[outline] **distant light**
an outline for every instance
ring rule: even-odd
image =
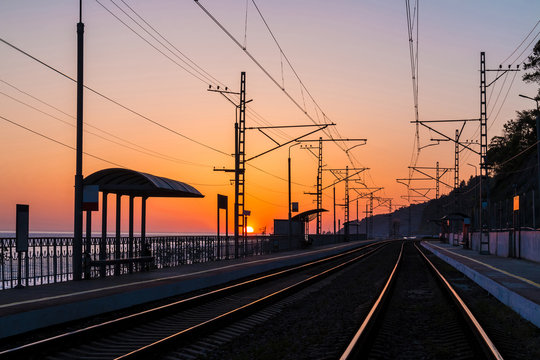
[[[246,229],[247,233],[253,233],[254,231],[253,227],[249,226],[247,226]]]

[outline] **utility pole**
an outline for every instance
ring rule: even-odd
[[[215,90],[210,86],[208,91],[218,92],[225,96],[229,101],[235,105],[237,114],[235,124],[235,166],[234,170],[230,169],[214,169],[214,171],[234,172],[235,176],[235,181],[234,226],[235,259],[239,257],[239,248],[240,236],[245,241],[245,219],[244,215],[245,203],[245,121],[246,97],[246,73],[241,71],[240,89],[239,93],[228,91],[228,87],[221,91],[218,86]],[[226,94],[231,94],[240,95],[239,104],[234,103]]]
[[[411,181],[413,180],[417,181],[424,180],[435,180],[435,198],[438,199],[440,194],[440,183],[450,188],[453,188],[453,186],[444,182],[440,180],[448,171],[455,170],[452,168],[442,168],[439,166],[439,162],[436,162],[436,167],[424,167],[414,166],[408,168],[425,176],[425,178],[396,179],[399,183],[403,183],[400,181],[407,180]],[[435,176],[431,175],[423,170],[435,170]]]
[[[299,139],[336,124],[310,125],[272,126],[247,128],[245,115],[246,111],[246,104],[253,100],[246,100],[246,73],[241,71],[240,92],[231,92],[228,88],[222,89],[218,86],[214,90],[210,84],[208,91],[219,93],[235,106],[236,110],[235,133],[235,169],[216,169],[215,167],[213,171],[234,172],[235,176],[235,191],[234,224],[235,258],[239,258],[239,242],[241,237],[244,244],[244,249],[246,249],[246,234],[245,197],[245,164],[249,161],[289,144],[295,142],[299,142]],[[245,145],[245,138],[246,130],[252,130],[253,128],[258,130],[277,144],[275,147],[265,151],[246,160]],[[274,128],[291,128],[294,127],[317,127],[317,129],[308,133],[281,144],[264,132],[265,129]],[[288,160],[289,168],[289,222],[290,224],[291,198],[290,147]],[[239,103],[237,104],[228,97],[229,94],[239,95]]]
[[[235,239],[238,241],[240,229],[242,232],[242,237],[245,243],[245,218],[244,214],[245,204],[245,120],[246,98],[246,73],[241,71],[240,94],[238,124],[237,128],[238,140],[237,144],[238,150],[235,155],[235,203],[236,207],[235,222]]]
[[[315,195],[316,197],[317,210],[319,210],[316,215],[316,234],[319,235],[322,229],[322,215],[320,210],[322,209],[322,170],[323,164],[322,159],[323,141],[322,137],[319,137],[318,142],[318,153],[317,157],[318,161],[317,173],[316,184],[316,193],[310,192],[305,192],[305,194],[311,195]],[[311,140],[304,140],[305,142],[309,142]],[[316,141],[315,139],[311,141]],[[307,149],[311,151],[308,147]]]
[[[323,170],[330,171],[338,180],[320,190],[324,190],[330,187],[334,187],[334,215],[335,213],[335,185],[343,181],[345,182],[345,204],[337,204],[344,207],[344,231],[345,239],[347,239],[350,232],[349,224],[350,216],[350,206],[349,185],[349,181],[351,178],[368,169],[369,168],[353,168],[349,169],[347,165],[345,169],[325,169]],[[338,176],[338,174],[343,171],[345,171],[345,177]],[[349,175],[349,170],[356,171]]]
[[[316,197],[317,209],[319,210],[317,213],[317,234],[321,234],[322,224],[322,214],[320,210],[322,209],[322,191],[328,187],[323,188],[322,183],[323,159],[322,161],[323,149],[323,141],[339,141],[343,142],[347,141],[359,141],[363,143],[357,145],[357,146],[364,145],[367,141],[367,139],[323,139],[320,136],[318,140],[299,140],[299,142],[309,142],[318,141],[318,164],[317,175],[316,192],[305,192],[305,194],[310,195],[315,195]],[[306,149],[310,150],[309,148]]]
[[[374,201],[373,191],[370,195],[369,208],[370,220],[370,224],[369,229],[370,227],[370,232],[373,236],[374,219],[373,218],[373,199]]]
[[[345,236],[345,237],[346,242],[349,238],[350,229],[349,216],[349,171],[348,166],[346,166],[345,179],[345,217],[344,222],[345,230],[344,228]]]
[[[336,233],[336,200],[335,189],[335,185],[333,188],[333,222],[334,236]]]
[[[487,159],[488,136],[487,135],[487,122],[488,118],[487,113],[487,101],[486,92],[488,87],[509,71],[519,71],[519,69],[510,69],[510,64],[508,68],[503,70],[501,65],[498,69],[486,70],[485,52],[481,52],[480,55],[480,209],[479,213],[480,227],[480,254],[490,254],[489,237],[490,226],[489,211],[489,182]],[[499,75],[487,85],[486,76],[486,71],[496,71]]]
[[[439,184],[440,180],[439,171],[439,163],[437,160],[436,165],[436,198],[437,200],[439,197]]]
[[[322,209],[322,137],[319,137],[318,152],[318,160],[317,183],[316,187],[317,189],[316,197],[317,201],[317,209],[319,210],[316,215],[317,216],[316,221],[316,233],[317,235],[321,234],[322,226],[322,214],[320,210]]]
[[[454,188],[456,192],[459,187],[459,140],[460,134],[459,130],[456,129],[455,138],[455,161],[454,166]]]
[[[368,215],[369,213],[368,206],[368,202],[366,202],[365,220],[366,234],[366,240],[369,239],[369,225],[368,221],[369,221]]]
[[[488,183],[487,154],[487,123],[486,76],[485,52],[481,52],[480,57],[480,190],[480,207],[479,211],[480,225],[480,253],[489,254],[489,230],[490,230],[488,214],[489,211],[488,206]]]
[[[383,187],[377,187],[373,188],[367,187],[361,188],[351,188],[358,192],[358,190],[372,190],[365,193],[358,194],[360,195],[352,201],[357,201],[358,199],[363,198],[369,197],[369,202],[366,203],[366,235],[367,239],[373,228],[373,198],[374,200],[373,194],[378,191],[383,189]],[[369,204],[369,210],[367,209]]]
[[[82,155],[83,153],[83,88],[84,90],[83,73],[84,25],[82,22],[82,0],[79,1],[79,21],[77,24],[77,118],[76,141],[76,164],[75,185],[74,224],[73,257],[73,280],[82,280],[82,243],[83,213],[82,209],[83,195]]]
[[[388,199],[389,205],[389,211],[388,215],[389,225],[389,238],[393,237],[392,236],[392,198]]]

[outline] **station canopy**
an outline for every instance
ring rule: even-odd
[[[205,197],[197,189],[185,183],[179,181],[153,175],[128,169],[118,168],[111,168],[98,171],[84,178],[84,185],[98,185],[101,192],[123,195],[147,197],[185,197],[200,198]]]
[[[313,210],[308,210],[298,214],[291,218],[291,221],[297,221],[306,223],[311,221],[315,219],[317,215],[317,213],[323,212],[327,212],[329,210],[323,209],[311,209]]]

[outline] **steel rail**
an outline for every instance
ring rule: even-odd
[[[502,360],[503,358],[481,325],[465,303],[452,286],[436,267],[418,247],[415,242],[415,247],[429,266],[430,270],[435,274],[437,279],[458,308],[466,323],[468,324],[471,331],[474,335],[483,352],[487,358]]]
[[[163,305],[103,322],[36,341],[13,348],[0,351],[0,358],[19,358],[44,351],[48,352],[52,349],[60,349],[64,347],[66,343],[77,343],[118,330],[125,329],[145,321],[165,316],[170,313],[176,312],[190,308],[230,294],[234,292],[246,289],[280,277],[284,276],[352,254],[387,242],[375,242],[327,257],[284,269],[278,269],[277,271],[213,290]]]
[[[447,280],[436,267],[418,247],[415,242],[415,247],[422,256],[428,268],[443,289],[444,293],[451,298],[462,318],[467,325],[469,330],[476,340],[477,344],[487,359],[493,359],[502,360],[503,358],[485,331],[465,303]],[[399,256],[395,266],[385,286],[357,332],[340,358],[340,360],[348,360],[362,358],[367,355],[360,352],[364,349],[372,335],[371,331],[374,327],[381,310],[391,295],[390,293],[397,270],[402,256],[403,246],[402,251]]]
[[[197,337],[203,336],[235,321],[238,321],[257,311],[278,301],[314,283],[331,274],[343,269],[343,268],[368,256],[385,246],[389,242],[381,242],[380,246],[330,268],[309,277],[294,284],[274,292],[261,298],[193,326],[187,329],[183,330],[114,359],[117,360],[147,359],[175,346],[177,347]]]
[[[395,280],[402,258],[404,245],[404,241],[393,269],[384,287],[358,330],[342,355],[341,355],[340,360],[347,360],[359,358],[359,352],[370,337],[370,331],[373,327],[381,310],[388,300],[390,292],[395,282]]]

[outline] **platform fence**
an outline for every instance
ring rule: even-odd
[[[83,267],[85,271],[84,278],[92,278],[125,274],[146,270],[159,269],[191,264],[231,259],[235,257],[234,237],[200,236],[158,236],[144,238],[138,237],[108,237],[104,239],[101,237],[83,238]],[[72,265],[73,237],[36,237],[29,239],[27,252],[17,252],[15,238],[0,238],[0,290],[13,288],[17,286],[33,286],[73,280]],[[239,257],[244,257],[268,254],[280,251],[284,251],[300,247],[296,242],[282,241],[280,236],[249,236],[244,240],[240,239],[238,250]],[[96,266],[95,262],[101,261],[103,264],[115,259],[124,259],[126,262]],[[152,257],[150,262],[126,261],[130,259],[138,259]],[[334,242],[342,241],[338,236]],[[292,244],[284,247],[283,243]]]

